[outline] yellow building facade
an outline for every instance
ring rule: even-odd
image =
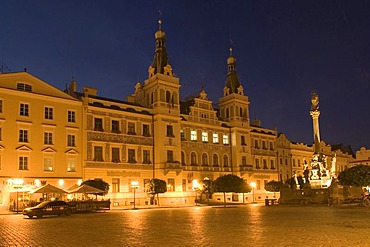
[[[12,194],[15,190],[28,191],[35,187],[48,183],[64,188],[77,183],[83,177],[82,162],[82,102],[60,90],[26,72],[0,74],[0,174],[1,206],[7,206],[12,199]],[[29,199],[25,196],[24,200]]]

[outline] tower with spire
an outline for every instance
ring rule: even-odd
[[[158,22],[159,26],[157,31],[155,34],[155,51],[153,61],[148,70],[148,77],[145,81],[144,85],[136,85],[136,95],[144,95],[141,104],[146,107],[152,109],[153,117],[153,130],[156,135],[154,139],[154,152],[155,154],[154,161],[157,168],[161,168],[170,162],[179,161],[181,157],[181,142],[179,134],[178,136],[173,133],[180,133],[180,112],[179,91],[180,87],[179,78],[175,77],[171,66],[169,62],[166,46],[166,34],[162,29],[162,21],[160,18]]]
[[[231,126],[249,126],[249,103],[248,96],[244,95],[244,88],[240,83],[236,68],[236,59],[233,55],[233,50],[230,46],[230,54],[227,60],[227,75],[226,82],[225,86],[223,90],[223,97],[219,98],[220,115],[222,119],[229,122]]]

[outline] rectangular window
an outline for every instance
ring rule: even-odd
[[[191,130],[191,139],[192,141],[196,141],[197,139],[197,131],[193,130]]]
[[[2,128],[0,126],[0,141],[2,141]]]
[[[52,145],[53,143],[53,133],[51,132],[44,132],[44,144],[48,145]]]
[[[3,100],[0,100],[0,113],[3,113]]]
[[[242,166],[246,166],[247,165],[247,161],[246,156],[242,156]]]
[[[115,120],[112,120],[111,132],[116,133],[121,133],[120,130],[119,125],[119,121]]]
[[[182,179],[182,191],[186,191],[187,189],[187,179]]]
[[[226,144],[230,144],[229,143],[228,135],[223,135],[223,144],[228,145]]]
[[[67,146],[74,147],[76,146],[75,141],[76,137],[75,139],[75,135],[69,134],[68,133],[67,140]]]
[[[213,134],[213,143],[219,143],[219,135],[217,134]]]
[[[181,140],[184,141],[185,139],[185,135],[184,130],[180,130],[180,132]]]
[[[112,193],[119,193],[120,191],[120,179],[118,178],[112,178]]]
[[[68,122],[75,123],[76,121],[76,115],[75,111],[73,111],[69,110],[68,113]]]
[[[128,130],[127,134],[132,135],[136,135],[135,124],[136,123],[128,122]]]
[[[94,130],[97,131],[103,131],[103,119],[101,118],[95,118],[94,121]]]
[[[28,84],[22,83],[18,83],[17,86],[17,90],[26,91],[31,92],[32,90],[32,86]]]
[[[167,162],[173,162],[174,161],[173,152],[172,150],[167,150]]]
[[[273,142],[270,142],[270,150],[274,150]]]
[[[266,142],[267,141],[262,141],[262,147],[263,149],[267,149]]]
[[[103,147],[99,146],[95,146],[94,149],[94,160],[97,161],[103,161]]]
[[[115,147],[116,148],[112,148],[112,162],[118,163],[119,161],[120,163],[120,149]]]
[[[52,120],[53,118],[53,108],[49,107],[45,107],[44,112],[44,118],[47,119]]]
[[[53,171],[53,158],[51,157],[44,157],[44,171]]]
[[[29,116],[29,105],[27,104],[21,103],[20,106],[20,116]]]
[[[150,136],[150,132],[149,125],[145,124],[143,124],[143,136],[148,137]]]
[[[175,179],[171,178],[168,178],[167,186],[167,190],[168,192],[175,191]]]
[[[263,159],[263,169],[268,169],[267,162],[267,160],[265,159]]]
[[[75,172],[76,170],[77,159],[73,157],[74,158],[70,157],[68,158],[67,159],[67,171],[70,172]]]
[[[150,151],[148,150],[143,150],[143,164],[149,164],[151,163],[150,158]]]
[[[208,133],[206,132],[202,132],[202,142],[208,142]]]
[[[135,150],[136,149],[128,149],[128,162],[131,163],[136,163]]]
[[[255,148],[259,148],[258,141],[259,140],[255,140],[254,142],[254,146]]]
[[[246,146],[246,140],[244,135],[242,135],[241,138],[241,144],[242,146]]]
[[[20,156],[19,159],[19,170],[28,170],[28,157],[26,156]]]
[[[28,142],[28,130],[21,130],[23,129],[19,130],[19,142]]]
[[[173,126],[171,125],[167,125],[167,135],[165,136],[170,137],[174,137],[173,130]]]
[[[255,161],[256,169],[260,169],[259,159],[255,159]]]
[[[296,166],[295,159],[292,160],[293,166],[294,168]]]
[[[271,160],[270,163],[270,167],[271,169],[275,169],[274,160]]]

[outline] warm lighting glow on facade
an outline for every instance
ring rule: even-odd
[[[250,185],[252,188],[256,188],[256,183],[255,182],[251,182]]]
[[[59,186],[63,186],[64,184],[64,180],[62,179],[61,178],[58,182]]]

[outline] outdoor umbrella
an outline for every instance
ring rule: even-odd
[[[94,187],[84,184],[77,188],[70,190],[69,189],[69,193],[78,193],[95,194],[99,194],[104,193],[104,191]]]
[[[51,193],[56,193],[63,194],[68,193],[62,189],[59,188],[49,184],[46,185],[42,186],[33,191],[30,192],[33,193],[44,193],[42,194]]]

